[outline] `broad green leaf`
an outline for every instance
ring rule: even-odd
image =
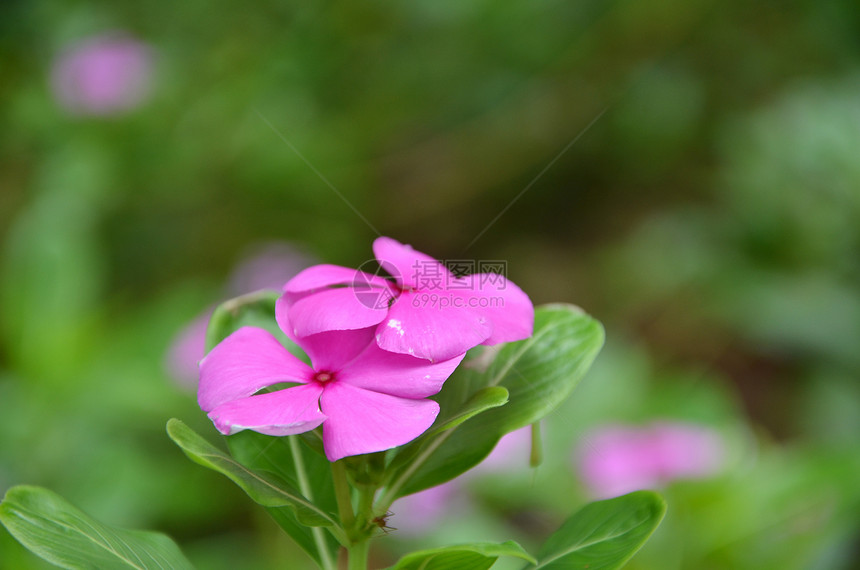
[[[16,539],[38,556],[60,567],[71,569],[102,570],[154,569],[163,570],[167,568],[179,570],[194,568],[174,542],[165,535],[155,532],[123,529],[104,524],[90,517],[53,492],[43,488],[28,486],[17,486],[9,489],[0,505],[0,521]]]
[[[476,543],[450,546],[411,553],[402,558],[387,570],[484,570],[491,567],[500,556],[516,557],[527,560],[532,563],[536,563],[535,559],[524,550],[516,542],[509,541],[502,543]]]
[[[453,416],[446,420],[438,427],[434,427],[428,435],[434,435],[453,428],[480,413],[496,407],[502,406],[507,403],[509,398],[508,390],[503,387],[497,386],[489,386],[481,389],[474,393]]]
[[[587,371],[603,344],[604,332],[601,324],[575,306],[558,304],[539,307],[536,312],[534,335],[528,339],[504,345],[493,360],[485,374],[489,386],[503,386],[510,391],[510,404],[502,409],[492,410],[477,419],[487,427],[497,426],[497,430],[503,434],[534,423],[543,418],[569,397]]]
[[[439,416],[448,418],[479,390],[494,387],[505,388],[509,393],[509,402],[504,406],[488,410],[445,432],[434,430],[403,449],[410,461],[395,461],[389,474],[383,502],[437,485],[453,478],[474,466],[486,457],[503,435],[538,421],[552,411],[568,397],[586,372],[602,346],[604,336],[602,326],[575,306],[555,304],[540,307],[536,309],[534,334],[528,339],[504,345],[500,348],[490,347],[496,354],[485,371],[467,370],[449,379],[438,398],[442,411]]]
[[[302,437],[273,437],[246,430],[226,438],[231,454],[246,467],[272,472],[293,487],[299,489],[304,497],[326,512],[337,512],[337,507],[330,463],[323,455],[311,449]],[[324,568],[332,567],[337,558],[338,542],[328,533],[301,523],[293,509],[272,507],[266,509],[275,520],[293,539],[304,550]]]
[[[590,570],[611,570],[619,568],[637,552],[658,526],[665,513],[666,505],[661,496],[649,491],[638,491],[616,498],[590,503],[569,518],[547,541],[539,553],[536,570],[577,570],[586,568]]]
[[[389,473],[399,473],[404,480],[408,475],[408,470],[417,465],[415,461],[420,454],[445,441],[447,435],[438,436],[444,432],[451,430],[478,414],[508,403],[508,391],[504,388],[495,386],[481,388],[475,392],[457,409],[452,413],[444,414],[441,420],[437,419],[435,427],[414,441],[400,449],[389,467]],[[477,458],[473,464],[477,463],[486,456],[495,444],[495,440],[491,446],[475,447],[471,451]]]
[[[327,526],[336,524],[334,519],[310,502],[297,491],[277,476],[263,471],[250,469],[215,447],[178,419],[170,419],[167,425],[168,435],[194,462],[219,472],[231,479],[257,503],[267,507],[279,507],[288,506],[294,509],[297,517],[303,524],[311,526]]]

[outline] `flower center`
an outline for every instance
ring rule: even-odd
[[[313,376],[314,381],[318,382],[322,384],[328,383],[334,379],[334,374],[330,372],[318,372]]]

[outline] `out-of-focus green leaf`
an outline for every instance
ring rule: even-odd
[[[500,387],[509,391],[509,401],[505,406],[487,410],[447,431],[433,430],[406,447],[402,452],[410,460],[393,462],[386,483],[387,488],[384,501],[432,487],[453,478],[479,463],[505,434],[540,420],[567,398],[588,369],[603,344],[604,334],[601,324],[572,305],[557,304],[540,307],[536,310],[534,334],[528,339],[503,345],[484,372],[470,370],[449,380],[438,397],[442,408],[441,417],[457,416],[449,411],[460,409],[477,391],[485,388]]]
[[[666,505],[661,496],[649,491],[638,491],[616,498],[590,503],[569,518],[545,543],[538,556],[537,569],[548,570],[611,570],[619,568],[637,552],[660,523],[665,513]]]
[[[231,479],[257,503],[267,507],[279,507],[288,506],[294,509],[298,518],[303,524],[311,526],[336,526],[336,520],[318,508],[280,478],[270,473],[250,469],[216,448],[178,419],[170,419],[167,425],[168,435],[194,462],[219,472]]]
[[[37,555],[62,568],[94,570],[126,570],[130,568],[142,570],[161,570],[168,568],[179,570],[193,568],[174,542],[165,535],[155,532],[123,529],[104,524],[90,517],[53,492],[43,488],[28,486],[17,486],[8,490],[0,506],[0,520],[13,536]]]
[[[518,544],[512,541],[501,543],[480,543],[457,545],[427,550],[411,553],[403,557],[393,566],[388,570],[484,570],[491,567],[500,556],[517,557],[536,564],[535,559],[531,556]]]

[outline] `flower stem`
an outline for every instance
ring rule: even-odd
[[[357,509],[359,520],[368,521],[373,518],[373,502],[375,497],[376,487],[362,486],[359,490],[358,509]]]
[[[344,463],[340,460],[332,463],[333,482],[338,509],[341,522],[348,535],[351,535],[355,525],[355,517],[352,505],[351,494]]]
[[[332,463],[333,482],[341,523],[346,531],[349,543],[345,545],[348,553],[348,570],[367,570],[370,535],[367,528],[367,521],[372,511],[372,503],[376,488],[360,488],[359,503],[359,517],[357,518],[353,508],[351,488],[347,476],[346,464],[341,460]]]
[[[311,488],[304,465],[298,440],[294,437],[288,437],[287,440],[289,444],[296,468],[300,490],[309,501],[313,502],[314,498],[312,494]],[[336,563],[332,559],[321,527],[311,527],[311,533],[320,556],[322,566],[324,570],[331,570],[336,568]]]
[[[354,544],[348,549],[348,570],[367,570],[367,566],[369,550],[369,541],[365,538]]]

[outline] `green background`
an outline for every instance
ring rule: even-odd
[[[185,325],[228,295],[233,270],[258,244],[278,241],[325,262],[356,266],[372,258],[372,238],[386,234],[442,260],[506,261],[508,275],[538,303],[572,301],[606,324],[607,346],[573,398],[547,422],[543,467],[488,475],[467,485],[471,510],[421,542],[393,532],[374,545],[381,565],[405,550],[467,540],[540,542],[586,499],[571,453],[588,429],[607,423],[646,424],[659,418],[700,422],[723,433],[730,451],[725,472],[706,481],[678,482],[665,489],[668,517],[630,568],[853,568],[858,561],[860,451],[860,11],[852,1],[581,0],[497,1],[171,3],[11,1],[0,6],[0,479],[0,491],[21,483],[47,486],[106,523],[167,531],[200,568],[298,568],[306,559],[228,481],[189,462],[164,434],[165,421],[175,416],[217,440],[193,395],[164,365],[171,342]],[[85,37],[120,29],[149,44],[155,56],[151,96],[138,108],[117,117],[70,116],[51,94],[50,67],[66,46]],[[0,569],[43,568],[4,531],[0,536]]]

